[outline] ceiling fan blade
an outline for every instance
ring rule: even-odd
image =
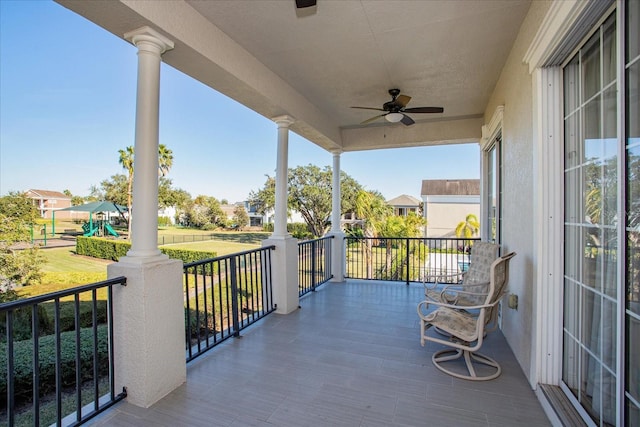
[[[395,104],[400,106],[402,107],[406,107],[406,105],[410,102],[411,98],[410,96],[404,95],[402,94],[398,96],[395,101]]]
[[[380,108],[370,107],[365,107],[353,106],[349,108],[362,109],[370,110],[381,111],[387,111],[385,110]]]
[[[404,125],[408,126],[414,124],[415,122],[414,120],[405,114],[403,114],[403,117],[401,121]]]
[[[316,5],[316,0],[296,0],[296,7],[299,8],[304,8],[311,7]]]
[[[443,113],[444,109],[441,107],[417,107],[413,108],[407,108],[403,110],[404,112],[411,113]]]
[[[364,121],[360,123],[362,125],[370,123],[380,118],[384,117],[387,113],[379,115],[378,115]]]

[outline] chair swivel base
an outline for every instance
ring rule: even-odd
[[[485,381],[497,378],[501,373],[501,367],[495,360],[487,356],[478,353],[474,353],[467,350],[457,349],[446,349],[434,353],[432,357],[432,361],[436,368],[449,375],[466,380],[479,381]],[[446,362],[453,361],[464,357],[464,359],[469,375],[464,375],[446,368],[441,363]],[[474,367],[473,362],[492,367],[494,371],[491,375],[478,376]]]

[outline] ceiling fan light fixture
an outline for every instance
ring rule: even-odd
[[[401,113],[397,112],[392,112],[387,114],[386,113],[385,118],[386,120],[392,123],[396,123],[400,122],[403,118],[405,116]]]

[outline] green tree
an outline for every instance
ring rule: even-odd
[[[43,261],[36,247],[30,247],[21,250],[17,249],[17,244],[30,242],[30,229],[39,217],[38,210],[29,198],[24,193],[10,192],[9,194],[0,198],[0,303],[17,298],[13,287],[20,285],[31,285],[39,282],[42,274],[40,269]]]
[[[164,144],[159,144],[159,175],[164,178],[169,172],[173,164],[173,155],[172,150],[168,149]]]
[[[458,238],[470,238],[475,237],[479,234],[480,224],[476,215],[472,214],[468,214],[465,218],[465,220],[460,222],[456,227],[455,233]]]
[[[424,243],[406,239],[408,240],[388,240],[385,245],[385,267],[387,271],[386,277],[390,277],[396,280],[401,278],[406,270],[406,264],[409,260],[407,257],[407,245],[409,245],[409,256],[414,257],[416,252],[423,255],[427,253],[426,251],[415,251]],[[378,225],[378,236],[390,238],[412,238],[419,237],[421,232],[421,227],[426,223],[425,219],[412,211],[406,216],[390,215],[381,220]],[[424,261],[424,259],[420,259],[419,261]]]
[[[72,196],[71,200],[71,204],[72,206],[76,206],[84,204],[84,198],[81,196]]]
[[[133,146],[128,146],[123,150],[119,150],[119,163],[127,172],[126,202],[127,210],[129,214],[128,227],[128,236],[131,236],[132,214],[132,190],[134,175],[134,150]],[[117,201],[110,199],[113,203],[118,203]],[[106,192],[107,198],[111,196]],[[119,175],[114,175],[113,178]]]
[[[126,205],[129,213],[128,230],[131,235],[132,213],[132,188],[134,176],[134,159],[135,155],[133,146],[129,146],[124,149],[119,149],[119,163],[127,172],[127,201]],[[173,157],[172,150],[168,149],[164,144],[159,144],[158,151],[158,158],[159,162],[158,175],[160,177],[164,177],[167,175],[173,164]],[[109,201],[117,203],[114,199]]]
[[[233,212],[233,221],[240,232],[249,224],[249,216],[244,207],[240,205],[236,205]]]
[[[165,177],[159,177],[158,198],[159,207],[162,208],[173,206],[179,209],[184,208],[189,200],[191,200],[191,195],[183,189],[174,189],[172,186],[172,180]]]
[[[88,202],[98,201],[106,199],[105,198],[102,190],[100,186],[95,185],[91,185],[89,189],[89,195],[84,199]]]
[[[393,208],[387,204],[382,194],[376,191],[368,191],[362,190],[357,193],[354,211],[359,219],[363,221],[363,233],[366,238],[362,242],[363,244],[364,260],[367,270],[367,278],[373,278],[373,270],[372,253],[373,237],[377,237],[378,233],[387,217],[391,216],[393,212]]]
[[[100,184],[100,194],[103,195],[103,199],[107,200],[120,205],[128,205],[129,201],[128,188],[129,184],[128,177],[122,174],[115,174],[110,177],[110,179],[103,180]]]
[[[262,188],[256,191],[251,191],[248,197],[248,202],[255,207],[257,213],[264,216],[275,207],[275,177],[266,176],[266,181]]]
[[[306,166],[299,166],[288,171],[288,211],[295,210],[301,214],[311,233],[317,237],[322,236],[329,228],[332,206],[332,169],[328,166],[321,168],[310,164]],[[256,192],[251,192],[249,196],[249,202],[256,207],[259,213],[264,214],[275,207],[275,178],[267,176],[264,187]],[[341,171],[340,181],[341,195],[341,213],[352,212],[355,208],[356,195],[363,187],[343,171]]]
[[[192,201],[188,202],[186,207],[181,215],[179,219],[182,224],[192,227],[206,229],[213,229],[219,227],[224,226],[226,222],[226,217],[220,206],[219,202],[215,197],[199,195]]]

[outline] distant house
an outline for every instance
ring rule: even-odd
[[[57,191],[31,189],[26,192],[27,197],[33,200],[34,205],[39,209],[41,217],[49,219],[52,218],[53,212],[71,206],[71,197]],[[56,219],[75,219],[73,211],[63,211],[56,214]]]
[[[269,222],[265,220],[265,216],[262,215],[257,212],[257,205],[252,205],[249,201],[245,201],[244,206],[249,216],[249,227],[258,227],[262,228],[264,222]]]
[[[418,214],[420,209],[421,202],[420,199],[407,195],[401,195],[386,202],[393,207],[394,215],[407,217],[408,213],[412,212]]]
[[[171,224],[175,224],[176,220],[177,210],[175,206],[170,206],[168,207],[159,208],[158,211],[158,217],[164,217],[168,218]]]
[[[423,215],[427,222],[424,231],[424,237],[455,237],[455,227],[470,214],[474,214],[479,220],[480,216],[480,179],[461,179],[459,180],[422,180],[421,196],[423,203]]]

